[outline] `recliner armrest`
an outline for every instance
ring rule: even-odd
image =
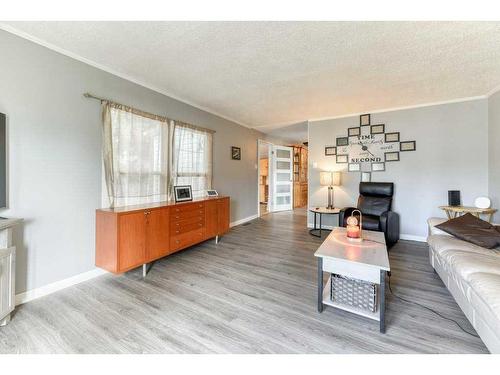
[[[352,214],[353,211],[357,209],[356,207],[345,207],[340,210],[339,217],[339,225],[340,227],[344,227],[346,226],[345,219]]]
[[[400,231],[399,214],[393,211],[386,211],[381,214],[380,219],[380,229],[384,232],[387,245],[390,246],[394,244],[399,240],[400,236]]]

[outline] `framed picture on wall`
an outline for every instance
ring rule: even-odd
[[[371,170],[372,172],[385,171],[385,162],[372,162],[371,165]]]
[[[336,163],[348,163],[348,155],[346,154],[342,154],[344,155],[336,155]]]
[[[191,185],[186,185],[182,186],[174,186],[174,194],[175,202],[179,202],[192,201],[193,199],[192,194],[192,190]]]
[[[371,173],[369,172],[361,172],[361,182],[371,182]]]
[[[361,164],[357,163],[349,163],[348,166],[348,171],[351,172],[356,172],[361,170]]]
[[[385,136],[385,142],[388,143],[395,142],[399,142],[400,140],[400,133],[398,132],[393,132],[389,133],[386,133]]]
[[[385,155],[385,162],[398,161],[400,160],[399,156],[399,152],[397,151],[393,152],[385,152],[384,157]]]
[[[361,128],[359,127],[354,127],[352,128],[348,128],[348,135],[349,137],[356,136],[360,136],[361,134]]]
[[[405,142],[400,142],[400,151],[415,151],[416,149],[416,141],[403,141]]]
[[[338,149],[334,146],[326,146],[325,149],[325,156],[335,156],[336,154],[336,149]]]
[[[233,160],[241,160],[241,148],[239,147],[232,146],[231,149],[231,156]]]
[[[376,125],[371,125],[370,129],[370,133],[373,134],[384,134],[385,130],[385,125],[383,124],[378,124]]]
[[[347,137],[338,137],[340,138],[336,138],[336,146],[339,147],[344,146],[348,146],[349,144],[349,138]]]
[[[370,114],[362,114],[364,115],[360,115],[360,126],[366,126],[370,125]]]

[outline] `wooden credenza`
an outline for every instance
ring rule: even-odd
[[[211,238],[217,237],[229,231],[230,205],[230,197],[211,197],[180,203],[165,202],[154,204],[122,207],[96,210],[96,266],[114,273],[122,273],[173,253]]]

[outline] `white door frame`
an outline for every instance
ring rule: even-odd
[[[264,145],[262,144],[266,144],[269,150],[271,150],[273,145],[271,142],[259,139],[257,141],[257,214],[259,218],[261,216],[260,207],[260,201],[259,196],[260,186],[259,181],[260,183],[260,147]],[[269,163],[268,170],[268,180],[271,176],[269,174],[270,165]],[[272,212],[270,210],[269,201],[268,204],[268,212]],[[271,162],[270,159],[269,162]]]
[[[293,210],[293,174],[294,160],[293,147],[289,146],[273,145],[272,156],[272,169],[273,207],[272,212],[276,212]],[[278,197],[284,197],[289,196],[290,200],[289,204],[283,204],[279,206],[277,205]],[[277,179],[278,174],[289,174],[289,181],[282,181]],[[289,169],[278,169],[279,162],[289,162]],[[284,151],[288,152],[290,158],[278,158],[279,151]],[[278,186],[289,186],[289,192],[278,192]]]

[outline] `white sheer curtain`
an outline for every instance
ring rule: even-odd
[[[109,201],[107,205],[111,207],[164,201],[168,199],[169,189],[169,133],[170,127],[168,119],[151,115],[147,117],[133,109],[104,101],[102,107],[104,144],[103,151],[105,178]]]
[[[191,185],[194,198],[201,197],[206,195],[206,190],[212,188],[212,131],[203,129],[177,121],[172,121],[173,130],[172,169],[171,185]]]

